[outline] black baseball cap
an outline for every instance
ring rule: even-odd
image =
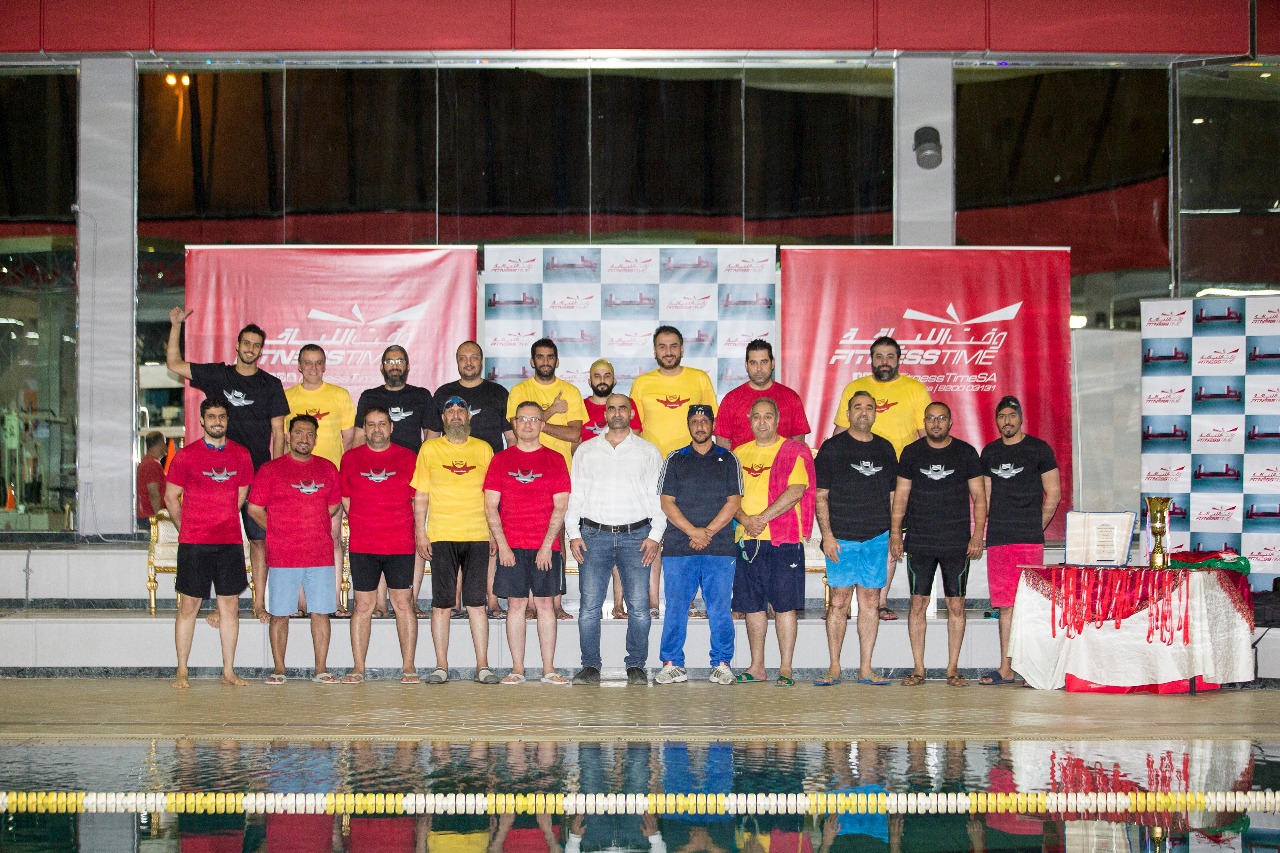
[[[711,406],[706,404],[695,404],[690,406],[687,412],[687,421],[698,415],[702,415],[713,421],[715,417]]]
[[[1022,407],[1018,399],[1014,396],[1010,395],[1005,395],[999,402],[996,407],[995,412],[997,416],[1005,409],[1012,408],[1021,416],[1023,416]]]

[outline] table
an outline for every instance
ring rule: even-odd
[[[1014,610],[1009,648],[1013,668],[1034,688],[1091,692],[1143,692],[1174,693],[1254,680],[1254,667],[1251,644],[1254,622],[1247,576],[1224,569],[1155,571],[1142,568],[1107,568],[1076,566],[1023,566]]]

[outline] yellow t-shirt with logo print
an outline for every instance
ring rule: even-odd
[[[487,541],[490,537],[484,509],[483,483],[494,452],[487,442],[470,436],[463,444],[456,444],[443,436],[425,441],[419,451],[411,486],[429,496],[427,534],[432,541]]]
[[[834,420],[835,426],[848,429],[848,406],[853,394],[860,390],[869,392],[876,400],[877,414],[871,430],[873,434],[881,436],[893,444],[896,455],[900,457],[903,449],[919,437],[916,431],[924,429],[924,413],[931,401],[927,388],[918,379],[901,374],[889,382],[879,382],[871,375],[863,376],[849,383],[842,392]]]
[[[769,498],[769,478],[774,461],[786,439],[780,438],[773,445],[762,447],[752,440],[733,449],[741,464],[744,493],[741,505],[742,512],[748,516],[759,514],[769,507],[772,502]],[[811,485],[803,458],[797,457],[787,482],[788,486],[795,485]],[[767,525],[758,537],[747,537],[766,541],[771,539],[769,526]],[[793,508],[799,522],[802,517],[800,503]]]
[[[710,405],[714,413],[719,408],[711,380],[706,371],[684,366],[680,374],[667,377],[658,370],[651,371],[636,378],[631,387],[630,396],[640,408],[643,427],[642,437],[655,444],[664,456],[691,443],[687,422],[687,413],[690,405],[703,404]]]
[[[510,421],[515,415],[518,404],[532,400],[544,409],[552,405],[558,393],[568,406],[568,411],[551,416],[547,423],[563,427],[572,421],[587,422],[589,417],[581,394],[575,386],[558,378],[552,383],[545,385],[530,377],[512,388],[507,399],[506,419]],[[553,437],[544,430],[540,436],[540,444],[560,453],[564,458],[567,466],[571,465],[571,458],[574,445],[570,442]]]
[[[348,390],[326,382],[313,392],[298,384],[285,390],[285,396],[290,408],[290,414],[285,423],[286,437],[286,448],[288,444],[287,432],[293,417],[300,414],[307,414],[317,418],[319,423],[316,445],[312,453],[339,465],[344,452],[341,431],[355,427],[355,409]]]

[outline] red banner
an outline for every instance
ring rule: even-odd
[[[268,336],[258,366],[281,379],[286,388],[301,380],[297,368],[298,351],[304,344],[317,343],[326,351],[326,381],[347,388],[356,400],[360,391],[381,384],[380,355],[388,345],[397,344],[410,353],[411,383],[432,389],[457,378],[454,351],[460,342],[476,337],[477,251],[472,247],[427,248],[294,246],[286,247],[189,246],[186,253],[186,306],[194,312],[186,323],[185,358],[191,362],[233,362],[237,332],[250,322],[261,326]],[[187,388],[186,423],[189,435],[198,429],[199,392]]]
[[[882,334],[894,337],[903,349],[901,371],[925,382],[932,399],[948,403],[953,412],[953,434],[979,448],[998,437],[993,407],[1004,394],[1017,395],[1023,406],[1026,431],[1048,442],[1054,450],[1062,480],[1063,502],[1046,535],[1061,541],[1066,510],[1072,505],[1072,442],[1070,344],[1070,254],[1064,249],[782,248],[780,365],[782,381],[799,391],[817,438],[830,436],[841,391],[850,380],[869,373],[869,344]]]

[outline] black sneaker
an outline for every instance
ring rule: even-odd
[[[643,686],[648,684],[648,679],[646,671],[640,667],[630,667],[626,669],[628,685],[639,685]]]
[[[573,676],[571,684],[576,685],[591,685],[600,683],[600,672],[598,668],[594,667],[583,667]]]

